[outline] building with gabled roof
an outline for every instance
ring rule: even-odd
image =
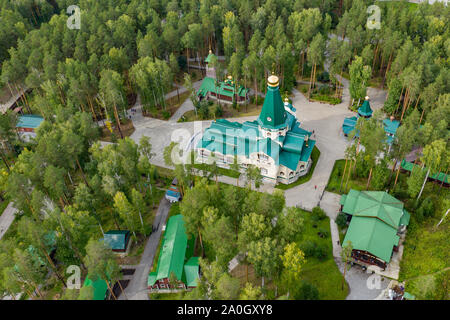
[[[100,239],[104,241],[107,246],[111,248],[113,252],[116,252],[125,253],[129,247],[131,233],[127,230],[109,230],[104,234],[104,238]]]
[[[237,83],[233,80],[232,76],[228,76],[224,81],[217,81],[216,72],[214,67],[210,65],[211,60],[216,57],[210,49],[209,54],[205,59],[206,69],[206,76],[203,80],[201,85],[198,91],[197,90],[197,95],[200,100],[205,99],[212,99],[219,100],[224,103],[232,103],[234,102],[242,104],[248,102],[249,98],[248,95],[249,89]]]
[[[380,191],[359,191],[351,189],[349,193],[341,197],[340,203],[342,212],[348,215],[351,220],[342,245],[345,245],[350,241],[353,247],[352,256],[353,259],[366,264],[379,266],[384,269],[391,259],[392,255],[398,248],[400,237],[399,235],[409,223],[410,215],[404,208],[404,204],[386,192]]]
[[[192,256],[194,248],[194,238],[188,239],[184,226],[183,216],[180,214],[171,217],[168,222],[161,245],[156,272],[151,272],[148,277],[148,286],[150,290],[169,289],[174,289],[178,288],[185,289],[196,287],[199,276],[199,267],[198,258]],[[175,287],[169,280],[173,273],[178,282]]]
[[[20,137],[27,142],[36,137],[36,130],[44,120],[44,118],[38,115],[34,115],[28,114],[26,115],[22,115],[18,117],[18,121],[16,125],[16,129]]]
[[[296,110],[287,98],[283,103],[280,92],[278,77],[271,75],[268,80],[268,88],[261,112],[257,120],[241,123],[220,119],[213,121],[210,127],[206,129],[201,139],[196,146],[196,150],[202,161],[214,154],[217,165],[228,168],[234,161],[235,156],[243,169],[250,165],[254,165],[261,169],[261,174],[272,181],[288,184],[294,182],[301,176],[307,173],[312,163],[311,156],[316,141],[310,138],[312,133],[301,128],[296,116]]]
[[[358,109],[357,116],[349,117],[345,118],[342,126],[342,130],[345,136],[347,136],[354,131],[357,121],[361,117],[367,119],[371,118],[373,114],[373,110],[371,109],[368,96],[366,96],[364,101],[362,105]],[[383,119],[383,126],[387,137],[386,141],[390,146],[394,139],[397,130],[401,123],[392,117],[389,119]],[[355,132],[355,137],[359,137],[359,132]]]

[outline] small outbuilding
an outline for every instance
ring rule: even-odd
[[[18,117],[18,122],[16,126],[16,128],[20,137],[26,141],[30,141],[31,138],[35,138],[36,136],[35,130],[36,132],[36,130],[44,120],[44,118],[38,115],[23,115]]]
[[[112,251],[120,253],[125,253],[127,250],[129,245],[130,239],[130,231],[126,230],[111,230],[107,232],[106,232],[104,236],[105,237],[100,240],[103,240],[112,250]]]

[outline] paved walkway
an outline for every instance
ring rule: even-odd
[[[162,232],[162,229],[166,222],[171,205],[164,197],[160,203],[154,220],[153,227],[155,230],[149,237],[140,261],[139,265],[136,266],[136,270],[131,280],[125,290],[124,289],[126,297],[121,293],[118,299],[123,301],[127,298],[130,300],[148,300],[147,280],[150,271],[152,267],[157,248],[159,244]]]
[[[3,213],[0,217],[0,239],[2,239],[2,238],[14,220],[17,209],[13,207],[13,205],[11,201],[5,209]]]

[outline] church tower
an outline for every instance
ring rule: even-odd
[[[288,129],[287,117],[285,108],[279,89],[279,78],[272,74],[268,79],[268,84],[267,91],[261,112],[257,120],[260,130],[264,137],[270,138],[275,141],[280,136],[285,136]]]
[[[206,59],[205,58],[206,68],[206,77],[213,78],[211,79],[216,79],[216,72],[214,67],[210,65],[211,59],[214,57],[218,58],[212,53],[212,50],[209,50],[209,53]]]

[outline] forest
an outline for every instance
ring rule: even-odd
[[[103,279],[116,280],[120,278],[119,266],[108,250],[97,241],[106,227],[126,227],[139,242],[149,235],[155,207],[163,194],[156,187],[165,188],[172,176],[187,177],[183,167],[169,173],[150,164],[152,156],[151,138],[144,138],[137,143],[126,137],[122,130],[127,121],[126,110],[132,107],[139,97],[145,111],[162,114],[167,108],[165,95],[191,76],[195,66],[203,66],[209,50],[224,58],[223,68],[236,82],[253,89],[253,101],[258,104],[257,95],[265,92],[267,75],[274,73],[280,76],[280,90],[288,96],[301,80],[306,81],[308,98],[321,94],[339,99],[343,79],[350,80],[351,110],[357,110],[371,86],[388,91],[383,112],[402,122],[392,146],[385,144],[380,112],[368,121],[358,121],[357,128],[361,133],[358,141],[346,150],[345,167],[340,173],[340,190],[358,179],[364,189],[390,191],[423,215],[416,220],[419,224],[449,206],[449,191],[426,182],[431,173],[449,173],[450,79],[450,9],[441,3],[413,5],[406,2],[376,1],[381,10],[381,29],[366,28],[368,0],[147,0],[26,0],[18,1],[0,0],[0,103],[22,89],[26,92],[18,103],[26,113],[39,114],[45,119],[32,143],[21,142],[15,131],[17,115],[9,111],[0,117],[0,200],[12,201],[19,212],[16,222],[0,242],[0,295],[13,295],[22,291],[35,298],[49,298],[65,286],[63,269],[72,264],[80,264],[84,274],[96,274]],[[210,206],[205,214],[188,207],[190,194],[198,191],[195,187],[179,209],[188,217],[187,229],[201,231],[219,258],[218,262],[204,261],[205,278],[215,283],[213,294],[223,298],[226,286],[234,280],[224,279],[221,286],[216,286],[228,255],[239,250],[222,246],[234,244],[235,231],[239,230],[245,240],[245,225],[276,217],[262,207],[255,213],[243,208],[240,216],[228,216],[229,210],[209,199],[204,202]],[[283,258],[266,261],[261,259],[271,240],[277,250],[276,256],[293,255],[302,260],[297,242],[281,237],[277,228],[263,231],[246,242],[255,246],[248,260],[260,276],[279,282],[283,295],[291,291],[293,297],[318,296],[308,283],[301,286],[302,292],[293,292],[285,279],[298,277],[297,273],[280,273],[292,258]],[[407,176],[393,169],[410,151],[423,148],[421,167]],[[101,147],[99,123],[108,119],[118,131],[117,143]],[[79,5],[81,21],[80,30],[67,28],[69,5]],[[201,219],[210,219],[223,228],[228,239],[217,239]],[[258,299],[262,293],[250,286],[232,297],[247,296]],[[207,282],[191,293],[191,298],[205,298]],[[88,297],[91,292],[72,293],[68,289],[62,298]],[[319,83],[328,76],[330,85],[323,90]],[[56,247],[56,265],[50,255]],[[387,155],[381,162],[377,156],[381,152]],[[53,274],[52,281],[46,278],[49,271]],[[219,72],[217,77],[225,78],[225,72]],[[246,246],[238,242],[240,251]],[[362,151],[357,148],[360,144],[366,148]],[[238,197],[229,190],[229,197]]]

